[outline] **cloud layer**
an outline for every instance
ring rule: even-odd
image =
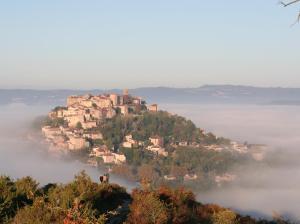
[[[92,177],[94,181],[98,181],[99,175],[102,175],[104,171],[90,167],[78,161],[65,161],[47,153],[46,147],[40,144],[33,143],[27,140],[26,136],[31,127],[34,118],[40,115],[44,115],[51,109],[47,107],[35,106],[31,107],[18,104],[5,106],[0,107],[0,175],[8,175],[14,178],[17,178],[29,175],[38,180],[42,184],[46,184],[50,182],[59,182],[64,183],[72,180],[75,174],[76,174],[82,170],[85,170]],[[110,181],[118,183],[125,187],[129,190],[136,186],[136,184],[113,176]]]
[[[300,165],[299,160],[300,152],[299,148],[300,144],[300,107],[271,106],[203,105],[173,105],[163,105],[163,108],[191,119],[200,127],[219,135],[243,142],[269,144],[272,148],[266,161],[260,166],[253,166],[243,167],[235,170],[239,175],[239,179],[233,184],[225,188],[208,192],[199,192],[198,199],[202,202],[216,203],[228,207],[236,209],[247,214],[251,213],[260,216],[271,215],[274,211],[300,219],[300,210],[299,206],[300,196]],[[84,168],[96,182],[103,171],[89,167],[77,161],[69,162],[53,157],[46,153],[44,148],[28,142],[25,137],[34,118],[39,115],[46,114],[50,107],[30,107],[21,105],[0,106],[0,173],[16,178],[28,175],[33,176],[42,184],[50,182],[66,182],[72,180],[73,176]],[[136,184],[114,177],[111,181],[119,183],[129,189],[133,188]]]
[[[243,142],[266,144],[270,145],[270,151],[264,163],[260,166],[255,166],[243,167],[234,171],[238,173],[239,178],[235,183],[223,189],[200,193],[198,197],[200,201],[217,203],[227,207],[234,208],[247,213],[252,212],[252,214],[270,216],[275,212],[300,219],[300,209],[299,205],[300,197],[300,164],[299,160],[300,156],[300,107],[294,106],[267,106],[245,105],[173,105],[164,105],[164,108],[179,114],[190,118],[200,127],[219,135]]]

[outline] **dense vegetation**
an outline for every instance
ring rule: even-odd
[[[252,161],[249,155],[236,153],[232,151],[226,150],[219,152],[205,149],[203,145],[221,145],[226,147],[230,145],[230,140],[223,138],[218,138],[211,133],[205,133],[190,120],[180,116],[171,114],[165,111],[160,111],[155,113],[144,111],[138,114],[130,114],[126,117],[119,114],[111,119],[103,120],[95,129],[103,134],[103,140],[91,140],[91,146],[105,144],[110,149],[123,153],[126,157],[126,164],[118,165],[111,165],[115,174],[137,181],[147,181],[156,186],[163,184],[175,186],[183,185],[196,190],[203,190],[208,189],[216,185],[214,178],[217,175],[222,175],[233,167]],[[167,157],[159,156],[146,149],[149,144],[149,137],[158,135],[164,139],[164,147],[170,156]],[[38,122],[42,125],[49,125],[55,127],[66,124],[62,118],[48,118]],[[133,149],[121,147],[125,137],[125,136],[131,134],[135,140],[144,144],[133,146]],[[80,157],[87,160],[91,149],[86,149],[76,153],[76,158]],[[183,180],[186,174],[197,175],[196,179],[192,181]],[[191,144],[188,146],[173,146],[180,142],[185,142]],[[165,176],[171,176],[176,178],[172,181],[166,180]],[[101,159],[97,160],[101,163]],[[192,146],[192,143],[197,146]]]
[[[56,127],[63,126],[67,125],[67,122],[62,118],[50,118],[47,116],[38,116],[40,117],[35,118],[33,122],[32,123],[32,128],[36,130],[40,130],[42,128],[40,127],[47,126]]]
[[[218,138],[211,133],[205,133],[200,129],[191,121],[177,115],[173,115],[164,111],[160,111],[156,113],[144,112],[141,114],[134,114],[127,116],[123,116],[119,115],[105,121],[98,127],[105,138],[100,143],[104,143],[111,148],[113,147],[120,152],[124,153],[128,162],[124,165],[114,166],[113,171],[118,174],[138,181],[147,180],[155,186],[162,184],[166,184],[174,186],[184,185],[192,188],[195,190],[211,188],[215,184],[214,179],[216,175],[221,175],[228,171],[234,166],[245,163],[250,160],[249,156],[236,153],[227,150],[220,152],[205,149],[202,145],[209,145],[213,144],[227,146],[230,144],[230,140],[222,138]],[[168,157],[158,156],[146,150],[150,137],[157,135],[164,139],[166,152],[170,153]],[[121,144],[127,134],[132,134],[134,139],[144,143],[143,145],[137,145],[132,149],[122,147]],[[196,147],[190,146],[184,146],[174,147],[174,143],[183,142],[194,143],[200,145]],[[183,176],[189,174],[197,175],[197,180],[189,181],[184,181]],[[164,177],[168,175],[174,176],[176,180],[170,181],[166,181]]]
[[[0,177],[0,223],[35,223],[39,224],[54,223],[105,223],[106,218],[109,217],[108,212],[116,209],[126,201],[130,199],[130,195],[127,194],[124,188],[114,184],[99,184],[92,182],[90,178],[82,171],[71,183],[65,185],[57,184],[49,184],[39,189],[37,182],[30,177],[26,177],[16,181],[4,176]]]
[[[156,113],[146,112],[141,115],[137,115],[123,116],[120,115],[106,121],[104,123],[101,127],[101,132],[103,133],[105,141],[110,144],[118,147],[123,140],[124,136],[128,134],[132,134],[134,139],[140,141],[147,141],[151,136],[158,135],[163,138],[166,144],[173,142],[178,142],[182,141],[202,143],[213,144],[218,142],[217,138],[211,134],[206,135],[198,128],[197,128],[193,122],[184,118],[180,116],[175,115],[171,115],[167,112],[161,111]]]
[[[125,189],[115,184],[110,184],[106,183],[100,184],[94,182],[82,171],[73,181],[65,185],[59,184],[49,184],[43,187],[39,187],[38,183],[30,177],[26,177],[15,181],[5,176],[0,176],[0,223],[31,224],[47,224],[53,223],[76,224],[97,224],[112,223],[117,224],[121,223],[134,224],[182,224],[186,223],[223,224],[288,223],[281,220],[271,222],[265,221],[257,221],[249,217],[243,217],[230,210],[214,205],[206,205],[196,202],[195,197],[193,193],[182,188],[173,190],[167,187],[160,187],[155,190],[146,187],[142,189],[135,189],[130,196]]]
[[[179,147],[172,152],[172,156],[166,157],[156,156],[149,152],[141,150],[135,150],[124,148],[119,149],[126,155],[127,160],[127,164],[123,165],[115,166],[113,170],[116,173],[138,181],[145,180],[149,181],[152,185],[157,186],[163,184],[171,186],[179,186],[184,185],[196,191],[210,189],[216,185],[215,180],[215,176],[224,174],[236,166],[246,165],[249,162],[256,163],[250,159],[248,155],[229,152],[228,151],[220,152],[210,151],[197,148]],[[194,180],[184,180],[184,174],[195,174],[198,178]],[[176,178],[176,180],[168,181],[164,179],[164,175],[170,175]]]

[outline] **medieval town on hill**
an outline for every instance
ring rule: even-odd
[[[97,128],[103,120],[112,118],[118,114],[125,116],[129,114],[140,114],[142,111],[157,112],[158,108],[157,104],[146,105],[146,102],[140,97],[130,96],[126,88],[122,95],[116,94],[106,94],[95,96],[89,94],[81,96],[69,96],[67,99],[67,107],[56,107],[48,114],[51,124],[42,127],[42,131],[47,140],[50,144],[50,149],[55,150],[79,150],[91,147],[94,143],[103,139],[103,135]],[[104,163],[121,163],[127,161],[124,155],[112,152],[105,144],[92,148],[91,156],[101,157]],[[167,154],[163,148],[163,140],[158,136],[154,136],[148,139],[153,143],[152,147],[148,147],[149,150],[160,154],[166,156]],[[131,135],[126,135],[122,145],[127,148],[131,148],[136,144],[142,144],[134,140]]]
[[[54,151],[77,152],[85,149],[88,154],[87,164],[97,167],[99,164],[118,165],[126,164],[128,155],[132,155],[127,151],[146,151],[154,156],[164,158],[177,158],[175,153],[180,154],[182,150],[175,149],[200,149],[206,151],[220,152],[227,151],[233,151],[238,154],[251,154],[254,160],[259,161],[263,159],[265,146],[242,144],[222,138],[218,138],[211,134],[205,134],[203,130],[195,127],[193,123],[179,116],[158,110],[158,104],[152,104],[148,105],[141,97],[131,96],[126,88],[122,94],[110,94],[74,96],[67,97],[67,105],[63,107],[59,106],[53,109],[42,126],[42,132],[49,145],[49,150]],[[108,138],[103,128],[109,121],[117,117],[124,119],[132,119],[133,123],[129,124],[125,122],[124,126],[137,126],[140,132],[144,133],[142,129],[146,129],[153,126],[150,121],[147,126],[146,124],[139,125],[133,121],[147,115],[155,119],[157,123],[154,128],[160,129],[159,125],[172,129],[170,133],[169,129],[151,131],[151,135],[143,135],[143,139],[135,136],[139,136],[127,130],[133,130],[133,127],[127,127],[126,132],[122,133],[113,133],[110,136],[118,138],[117,145],[107,144]],[[224,174],[215,176],[215,182],[231,181],[235,178],[233,174],[223,173]],[[196,180],[198,176],[195,171],[187,170],[181,175],[190,180]],[[171,171],[164,174],[163,179],[171,181],[177,178]],[[115,129],[116,123],[114,123],[110,129]],[[163,116],[161,120],[154,116]]]

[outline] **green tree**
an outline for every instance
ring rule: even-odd
[[[34,199],[37,194],[37,189],[38,183],[30,177],[26,177],[18,180],[15,182],[6,176],[1,176],[0,179],[0,223],[5,223],[9,221],[13,217],[14,217],[18,210],[27,205],[31,205]]]
[[[46,204],[43,198],[37,198],[34,203],[35,204],[26,206],[18,212],[13,221],[14,224],[44,224],[59,223],[63,223],[63,221],[67,213],[67,211],[59,207],[52,207],[47,204],[47,202]]]
[[[81,122],[77,122],[76,127],[78,129],[82,129],[83,127],[82,128],[82,123]]]

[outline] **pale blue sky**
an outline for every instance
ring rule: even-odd
[[[300,7],[283,8],[278,5],[277,0],[153,0],[31,0],[8,0],[0,2],[0,88],[79,88],[83,89],[96,88],[131,88],[145,86],[194,87],[206,84],[236,84],[262,86],[279,86],[300,87],[300,24],[290,27],[295,20]]]

